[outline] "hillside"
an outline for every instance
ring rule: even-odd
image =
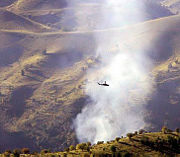
[[[9,6],[9,8],[10,8],[14,11],[21,11],[34,10],[41,9],[39,10],[43,9],[41,10],[46,9],[51,9],[62,8],[67,7],[67,2],[64,0],[50,0],[52,1],[45,0],[47,1],[39,0],[29,0],[28,2],[24,0],[18,0],[16,1]]]
[[[148,156],[150,157],[169,156],[173,157],[174,156],[178,157],[180,154],[179,140],[180,136],[179,133],[173,132],[167,133],[165,134],[161,132],[146,133],[142,133],[138,134],[137,132],[134,134],[130,133],[129,132],[128,137],[117,137],[116,139],[109,141],[106,142],[102,141],[97,142],[97,144],[91,146],[90,143],[84,143],[76,145],[76,149],[74,151],[72,146],[64,152],[60,153],[58,153],[62,155],[67,154],[69,157],[70,155],[77,156],[87,156],[87,157],[93,154],[95,157],[102,156],[113,156],[134,157]]]
[[[141,43],[147,46],[148,57],[152,60],[153,64],[149,75],[156,83],[153,90],[155,90],[153,97],[148,97],[147,114],[147,130],[159,130],[165,122],[172,130],[180,125],[180,121],[179,117],[180,111],[180,88],[179,84],[180,80],[180,27],[180,16],[168,16],[173,14],[163,8],[159,9],[159,5],[153,13],[147,12],[148,17],[146,22],[120,28],[115,28],[108,24],[106,28],[99,27],[95,31],[96,25],[91,27],[85,22],[76,24],[81,21],[77,17],[84,17],[86,22],[86,15],[83,14],[85,10],[94,8],[94,12],[89,16],[95,19],[94,24],[98,18],[94,18],[99,9],[99,4],[84,4],[80,5],[76,8],[66,8],[64,1],[57,4],[58,0],[48,1],[42,4],[42,0],[32,0],[28,1],[22,0],[13,1],[0,2],[3,7],[0,11],[0,114],[0,136],[1,140],[0,147],[1,150],[10,149],[17,147],[28,147],[33,150],[37,150],[45,148],[50,148],[53,150],[61,150],[69,145],[77,143],[75,132],[72,124],[74,119],[84,106],[92,102],[85,93],[86,83],[93,81],[87,75],[87,71],[93,67],[99,67],[98,57],[94,57],[96,53],[96,35],[103,39],[105,43],[104,50],[109,50],[109,53],[115,53],[123,48],[128,48],[138,52],[142,50]],[[63,29],[62,24],[69,24],[69,20],[74,28]],[[63,19],[64,14],[68,9],[68,18]],[[109,41],[109,36],[115,36],[114,40]],[[93,78],[94,73],[90,74]],[[137,99],[134,104],[138,103]]]
[[[31,20],[16,14],[8,11],[4,9],[0,9],[0,22],[1,24],[0,29],[12,30],[14,29],[23,31],[25,30],[37,32],[45,31],[47,31],[45,32],[50,31],[50,27],[46,26],[42,24],[40,24]]]
[[[13,154],[17,156],[22,153],[26,153],[26,156],[38,156],[39,155],[49,157],[54,156],[58,156],[62,157],[66,156],[69,157],[73,156],[74,157],[78,157],[82,156],[89,157],[93,156],[96,157],[107,157],[105,156],[111,157],[115,156],[120,157],[142,157],[146,156],[151,157],[161,157],[159,156],[167,157],[171,156],[172,157],[179,157],[180,155],[180,133],[178,132],[173,132],[165,130],[165,132],[150,132],[148,133],[142,130],[138,131],[140,132],[136,131],[135,133],[129,133],[128,132],[127,137],[120,136],[122,137],[117,137],[113,140],[104,142],[105,141],[98,141],[97,144],[93,144],[93,145],[89,142],[75,145],[71,145],[69,148],[65,148],[64,151],[60,152],[51,152],[51,150],[47,149],[43,149],[40,153],[34,152],[31,154],[30,150],[28,148],[20,150],[21,149],[17,149],[13,151],[12,152],[12,156]],[[10,154],[10,152],[5,150],[4,154],[8,155]],[[3,154],[0,154],[0,156],[3,156]]]
[[[164,0],[160,3],[165,6],[169,9],[169,10],[175,14],[179,14],[180,12],[180,1],[178,0]]]
[[[14,3],[16,0],[7,0],[5,1],[0,1],[0,7],[5,7],[10,5]]]
[[[114,14],[114,9],[106,6],[99,2],[95,1],[90,2],[78,1],[74,2],[70,0],[67,4],[64,0],[60,0],[47,1],[45,2],[41,0],[32,0],[28,1],[20,0],[15,2],[11,5],[7,7],[8,10],[38,23],[45,25],[54,29],[57,31],[59,30],[67,32],[70,31],[78,31],[76,30],[84,31],[98,29],[102,29],[116,27],[120,27],[128,24],[132,24],[146,20],[172,15],[172,13],[167,9],[156,3],[152,3],[151,1],[143,0],[142,4],[145,9],[139,12],[139,8],[137,7],[127,11],[122,9],[121,12],[125,17],[121,17],[123,22],[121,22],[115,24],[112,22],[107,23],[105,26],[101,25],[102,21],[109,19],[110,22],[112,20],[110,15]],[[145,16],[141,19],[132,18],[132,16],[136,17],[140,14]],[[125,24],[122,19],[127,19]],[[130,12],[130,15],[126,15],[126,12]],[[103,14],[100,13],[103,12]]]

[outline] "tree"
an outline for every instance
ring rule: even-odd
[[[145,136],[142,136],[141,140],[140,140],[142,144],[149,145],[150,143],[149,138]]]
[[[65,148],[64,151],[69,152],[69,148]]]
[[[131,157],[132,156],[131,153],[127,152],[126,152],[122,155],[125,157]]]
[[[76,149],[80,149],[83,150],[87,149],[87,147],[86,143],[80,143],[82,144],[77,144],[76,147]]]
[[[133,133],[127,133],[127,137],[131,140],[132,136],[133,138]]]
[[[168,133],[168,128],[165,126],[163,126],[161,130],[161,132],[165,134]]]
[[[18,149],[14,149],[13,151],[14,157],[19,157],[21,153],[22,152]]]
[[[102,144],[105,142],[103,141],[99,141],[98,140],[97,145]]]
[[[142,134],[146,131],[144,129],[140,129],[139,132],[139,134]]]
[[[70,151],[75,150],[75,146],[73,145],[72,144],[69,148]]]
[[[87,142],[87,146],[91,147],[89,146],[91,146],[91,142]]]
[[[113,145],[111,145],[110,149],[114,154],[116,151],[116,147]]]
[[[4,153],[4,157],[10,157],[11,151],[12,150],[6,150]]]
[[[120,137],[116,137],[115,140],[117,143],[120,139]]]
[[[44,154],[52,152],[48,149],[43,149],[42,151],[41,149],[41,154]]]
[[[29,154],[30,152],[29,148],[24,148],[20,151],[24,154]]]
[[[176,128],[175,130],[178,134],[180,132],[180,128]]]
[[[137,135],[139,133],[136,131],[135,130],[134,135]]]

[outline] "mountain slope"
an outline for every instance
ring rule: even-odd
[[[96,62],[95,58],[91,57],[95,51],[94,32],[54,33],[22,33],[12,32],[0,32],[8,40],[4,40],[5,49],[0,53],[0,58],[2,58],[6,49],[6,55],[1,63],[0,80],[1,90],[1,118],[0,122],[3,127],[3,134],[7,135],[9,131],[12,135],[9,142],[19,134],[20,138],[26,136],[29,140],[28,147],[32,142],[39,148],[48,147],[54,149],[61,149],[71,144],[76,144],[76,137],[72,126],[72,122],[75,117],[81,110],[84,105],[88,103],[88,99],[83,90],[87,81],[86,74],[87,67],[92,67]],[[180,49],[179,44],[180,38],[178,26],[180,22],[180,16],[173,16],[147,22],[130,27],[126,27],[121,29],[109,29],[95,32],[101,34],[103,39],[108,41],[109,35],[118,35],[123,37],[123,34],[128,33],[127,39],[121,44],[121,39],[114,39],[117,41],[110,41],[115,44],[108,48],[114,50],[116,43],[120,43],[121,47],[128,45],[135,49],[141,49],[136,41],[137,38],[145,44],[151,45],[154,38],[156,38],[153,49],[149,49],[150,53],[149,57],[151,57],[155,65],[156,65],[153,74],[156,80],[158,89],[162,86],[166,85],[166,78],[175,83],[179,81],[179,63],[172,67],[168,73],[167,67],[170,63],[174,64],[175,58],[179,58]],[[168,107],[163,109],[161,113],[162,118],[157,116],[155,110],[161,111],[163,107],[164,97],[157,99],[151,99],[148,106],[148,110],[152,111],[152,116],[154,119],[147,117],[147,121],[151,124],[150,127],[160,128],[165,119],[163,116],[171,108],[169,115],[169,123],[172,128],[176,127],[179,123],[179,119],[171,113],[177,112],[179,115],[179,86],[169,86],[163,89],[169,91],[173,97],[167,102]],[[1,148],[9,147],[12,148],[7,141],[5,145],[1,145]],[[20,49],[15,52],[12,51],[17,44]],[[18,58],[11,56],[16,53],[20,54]],[[10,57],[12,57],[12,62],[8,63]],[[10,41],[17,40],[13,45]],[[83,47],[79,47],[80,41]],[[19,143],[16,147],[22,147]],[[159,118],[158,122],[153,120]],[[145,31],[141,28],[147,28]],[[24,70],[24,76],[21,74]],[[173,108],[169,107],[173,104]],[[164,28],[165,24],[168,27]],[[46,49],[45,54],[43,51]]]
[[[45,0],[47,1],[41,0],[27,0],[29,1],[23,0],[17,0],[17,1],[13,3],[10,7],[13,11],[24,11],[29,10],[50,9],[63,8],[67,6],[67,2],[64,0],[50,0],[52,1]]]
[[[179,145],[180,140],[180,136],[179,133],[175,132],[170,132],[165,134],[161,132],[155,132],[151,133],[144,133],[140,134],[136,133],[132,133],[126,134],[130,137],[117,137],[114,140],[105,142],[104,141],[100,141],[95,144],[91,146],[90,143],[84,143],[76,145],[76,149],[72,149],[72,145],[69,149],[66,148],[67,151],[57,153],[59,154],[57,155],[72,155],[76,157],[81,156],[85,156],[89,157],[90,155],[93,156],[123,156],[140,157],[147,156],[151,157],[170,156],[180,156]]]
[[[171,16],[172,14],[161,6],[154,7],[154,5],[147,9],[147,20],[154,19],[149,21],[134,25],[121,28],[116,28],[110,23],[102,27],[96,22],[101,22],[102,15],[98,14],[99,10],[102,6],[98,4],[81,4],[73,8],[65,8],[67,4],[63,1],[53,0],[54,1],[31,0],[20,0],[13,1],[0,2],[3,7],[0,11],[0,114],[0,133],[1,141],[0,148],[3,150],[8,148],[12,149],[16,147],[31,147],[33,150],[47,147],[56,150],[62,149],[72,144],[77,143],[76,135],[72,126],[74,119],[84,106],[91,102],[85,92],[86,84],[92,80],[87,77],[87,71],[93,67],[98,67],[98,58],[94,57],[96,53],[97,45],[96,41],[98,36],[105,42],[104,49],[114,53],[120,49],[125,47],[138,52],[141,48],[142,42],[147,48],[148,56],[154,64],[151,75],[157,84],[154,90],[158,89],[153,98],[149,98],[147,109],[152,116],[147,116],[148,130],[159,129],[164,122],[169,124],[172,129],[180,124],[179,113],[179,72],[180,36],[179,32],[180,16]],[[114,41],[109,41],[109,36],[115,36]],[[114,10],[103,8],[107,13]],[[132,17],[127,15],[127,19]],[[157,19],[164,16],[168,17]]]
[[[180,0],[164,0],[160,3],[165,6],[169,9],[169,10],[175,14],[179,14],[180,12]]]
[[[35,22],[31,20],[25,18],[19,15],[16,15],[16,14],[3,9],[0,9],[0,23],[1,21],[0,29],[12,30],[13,29],[22,30],[20,31],[26,30],[38,32],[45,31],[50,31],[50,28],[41,24]]]

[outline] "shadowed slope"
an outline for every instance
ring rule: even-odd
[[[0,20],[1,26],[0,24],[0,29],[4,29],[8,30],[7,29],[11,30],[15,29],[23,31],[23,30],[27,30],[37,32],[46,31],[50,31],[50,28],[41,24],[35,22],[18,15],[17,15],[14,13],[10,12],[6,10],[1,9],[0,12]]]

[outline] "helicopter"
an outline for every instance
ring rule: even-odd
[[[98,81],[98,85],[104,86],[108,86],[110,85],[106,83],[106,81],[103,83],[99,83]]]

